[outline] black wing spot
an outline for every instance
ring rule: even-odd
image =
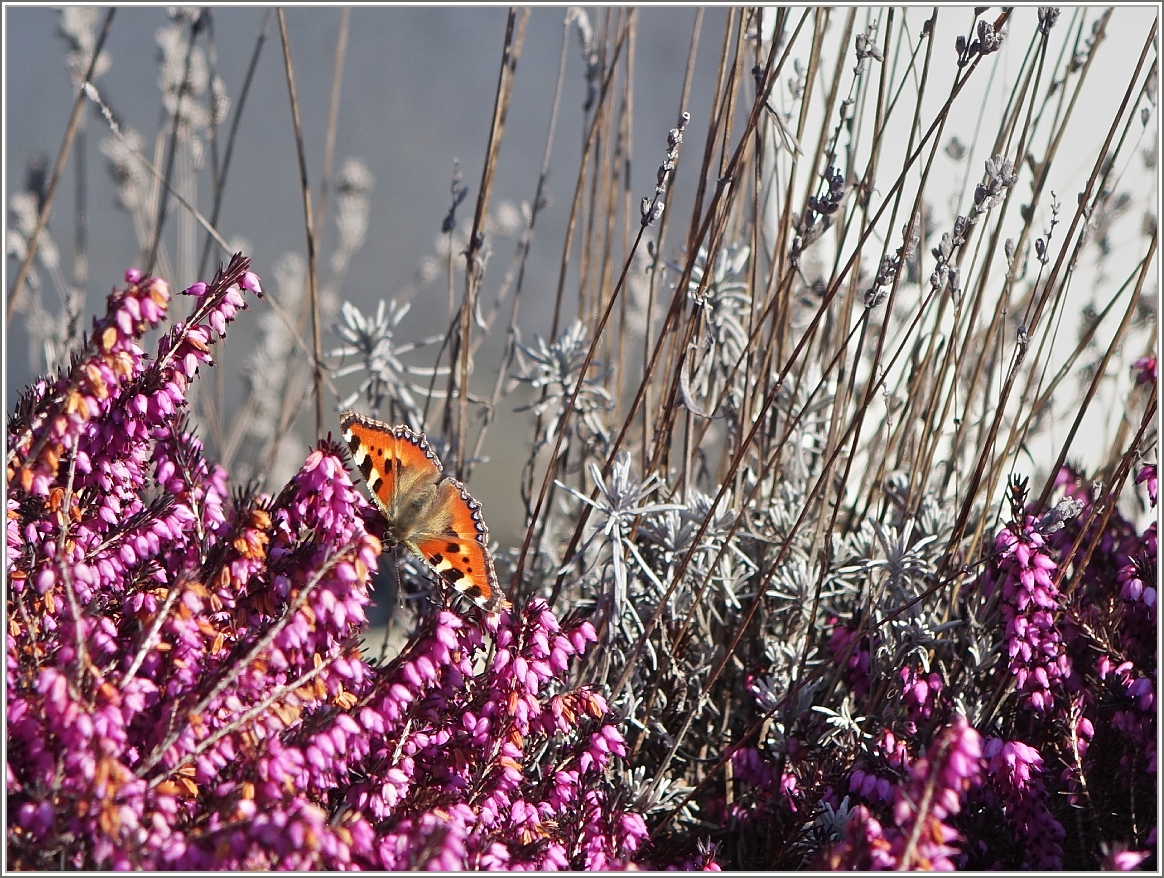
[[[449,542],[446,547],[446,551],[450,553],[450,554],[454,554],[461,551],[461,547],[458,543]]]
[[[373,469],[373,462],[369,456],[365,456],[363,460],[359,463],[359,468],[365,480],[370,480]]]
[[[439,572],[440,576],[448,582],[454,585],[461,580],[465,576],[462,572],[454,568],[450,568]]]
[[[439,553],[435,553],[428,558],[435,566],[441,564],[443,560],[443,556]]]

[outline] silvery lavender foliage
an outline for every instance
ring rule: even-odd
[[[751,555],[742,548],[740,536],[732,531],[736,521],[732,494],[729,490],[717,503],[697,488],[691,488],[686,503],[661,510],[644,517],[639,529],[647,543],[645,549],[646,555],[660,572],[658,578],[664,582],[673,581],[684,558],[691,555],[686,578],[691,588],[697,588],[707,577],[711,592],[703,598],[715,614],[736,613],[741,607],[741,600],[752,596],[745,590],[757,569]],[[676,591],[671,600],[676,607],[686,609],[692,596],[686,588]],[[701,527],[704,533],[696,539]]]
[[[427,388],[417,386],[407,379],[408,375],[431,375],[431,371],[405,364],[401,358],[419,348],[439,340],[437,336],[418,342],[400,342],[395,332],[412,306],[381,299],[373,316],[367,317],[348,301],[341,305],[341,322],[333,326],[333,330],[346,344],[329,352],[328,357],[353,358],[352,362],[332,370],[333,377],[340,378],[362,371],[366,375],[357,389],[338,403],[341,408],[350,406],[362,395],[373,412],[379,412],[386,403],[393,418],[418,425],[423,421],[422,412],[413,395],[427,393]]]
[[[634,522],[640,518],[682,508],[674,504],[643,502],[661,486],[661,480],[656,474],[641,480],[633,473],[630,455],[623,451],[615,460],[608,478],[604,479],[595,462],[589,463],[589,471],[598,495],[596,500],[564,484],[557,484],[594,510],[589,520],[591,530],[580,546],[577,557],[569,563],[581,566],[584,558],[586,567],[602,569],[609,565],[613,578],[610,602],[614,618],[619,621],[626,612],[635,618],[637,631],[642,629],[634,605],[627,602],[628,581],[632,568],[635,576],[648,580],[661,592],[665,587],[636,546]],[[605,583],[600,581],[599,586],[605,594]]]
[[[684,504],[662,504],[641,517],[638,533],[638,556],[648,565],[647,573],[630,583],[629,595],[637,614],[625,614],[612,625],[613,668],[620,670],[626,665],[617,659],[630,653],[644,632],[640,620],[660,614],[660,624],[650,633],[634,671],[627,706],[651,698],[650,722],[642,735],[655,746],[674,747],[685,728],[696,729],[702,739],[731,711],[704,693],[721,691],[711,677],[722,646],[737,631],[739,614],[754,601],[756,566],[753,554],[746,550],[739,530],[738,511],[730,491],[718,500],[690,487]],[[690,782],[677,765],[648,761],[655,779],[652,795],[664,788],[678,789]]]
[[[71,367],[30,387],[9,422],[7,556],[8,853],[16,867],[192,869],[619,868],[645,853],[646,825],[610,780],[627,748],[599,691],[563,685],[572,660],[597,638],[587,621],[561,622],[537,600],[485,622],[442,611],[433,615],[392,663],[374,668],[360,654],[370,572],[377,567],[380,544],[367,528],[379,515],[351,484],[339,446],[323,440],[276,497],[229,492],[226,473],[205,458],[199,441],[185,427],[187,391],[257,279],[240,255],[210,283],[191,286],[195,312],[163,336],[153,358],[146,358],[140,339],[165,318],[171,296],[166,282],[131,271]]]
[[[935,596],[927,601],[925,595],[940,560],[938,534],[914,535],[918,519],[908,518],[902,527],[886,526],[877,521],[871,522],[877,545],[869,547],[867,567],[870,574],[868,582],[869,611],[879,624],[880,634],[872,660],[875,674],[898,668],[903,690],[908,699],[911,685],[922,677],[929,679],[933,672],[930,665],[932,656],[938,666],[945,666],[950,660],[949,648],[953,645],[952,633],[961,627],[961,620],[946,618],[944,596]]]
[[[515,410],[520,411],[531,410],[543,420],[543,433],[536,438],[538,448],[553,443],[568,404],[576,389],[569,426],[572,436],[580,440],[586,448],[605,447],[610,441],[609,429],[602,415],[613,407],[613,400],[602,384],[606,373],[594,363],[590,363],[590,375],[582,372],[589,347],[585,325],[580,321],[575,321],[561,333],[557,340],[548,344],[538,335],[534,347],[516,342],[518,372],[513,377],[539,393],[539,401]]]

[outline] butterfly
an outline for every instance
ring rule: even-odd
[[[503,599],[488,546],[488,531],[483,519],[481,504],[471,496],[463,484],[445,473],[441,463],[424,436],[402,425],[394,426],[347,410],[340,414],[340,424],[355,463],[365,480],[374,501],[387,521],[387,535],[391,543],[402,544],[425,561],[440,580],[465,595],[487,613],[496,614],[503,608]]]

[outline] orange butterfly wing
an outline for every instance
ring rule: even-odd
[[[498,613],[502,606],[502,597],[488,546],[488,531],[483,519],[481,504],[472,497],[461,483],[447,476],[441,483],[440,508],[442,512],[427,529],[420,529],[405,542],[409,548],[426,560],[441,579],[465,595],[488,613]]]
[[[487,612],[496,613],[502,608],[503,600],[488,547],[488,533],[479,504],[459,481],[444,475],[442,465],[424,437],[401,425],[394,426],[346,410],[339,419],[354,461],[368,485],[373,498],[388,523],[389,538],[403,544],[428,563],[438,578],[462,593]]]
[[[400,496],[416,490],[419,483],[435,483],[441,478],[442,466],[425,439],[403,426],[394,426],[348,411],[341,413],[340,423],[353,458],[381,512],[391,525],[395,526],[401,523],[402,513]],[[392,536],[399,542],[403,535],[393,532]]]

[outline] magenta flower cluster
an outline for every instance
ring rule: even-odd
[[[1122,744],[1118,770],[1130,781],[1137,777],[1155,778],[1157,769],[1157,570],[1157,525],[1154,521],[1141,532],[1116,509],[1104,523],[1092,496],[1070,469],[1065,468],[1059,479],[1084,506],[1084,514],[1052,537],[1065,556],[1076,545],[1073,561],[1082,568],[1088,543],[1097,547],[1079,577],[1072,614],[1065,628],[1078,670],[1072,682],[1084,692],[1083,714],[1097,731],[1116,735]],[[1156,465],[1144,465],[1134,480],[1145,487],[1150,505],[1156,507]],[[1091,693],[1086,681],[1096,679],[1102,688]]]
[[[644,819],[615,800],[604,778],[612,761],[626,756],[625,744],[601,695],[587,687],[555,692],[573,656],[581,654],[597,636],[588,621],[563,627],[543,602],[535,600],[482,626],[442,610],[398,658],[376,673],[375,684],[351,714],[363,731],[364,765],[377,767],[351,782],[343,794],[346,808],[366,816],[376,828],[372,849],[358,860],[362,867],[395,870],[427,868],[454,870],[470,868],[551,870],[573,868],[599,870],[624,866],[647,839]],[[476,667],[487,652],[486,634],[492,634],[492,655],[482,668]]]
[[[1001,558],[986,581],[1002,582],[1003,618],[1018,621],[1026,610],[1030,624],[1024,632],[1007,622],[1008,646],[1025,641],[1034,660],[1025,664],[1026,651],[1011,652],[1011,669],[1022,704],[1035,709],[1021,736],[989,737],[985,746],[986,770],[975,798],[988,812],[1000,815],[1017,857],[1003,863],[984,849],[978,862],[985,868],[1061,869],[1069,860],[1068,826],[1076,823],[1078,813],[1102,815],[1100,833],[1108,838],[1109,865],[1126,866],[1142,861],[1148,853],[1135,847],[1155,845],[1155,817],[1132,818],[1156,793],[1156,523],[1141,532],[1115,508],[1106,519],[1094,503],[1091,487],[1071,468],[1064,468],[1056,482],[1081,507],[1080,514],[1045,535],[1029,514],[1001,531],[996,542]],[[1155,506],[1154,466],[1145,466],[1135,481],[1146,486],[1150,505]]]
[[[981,774],[981,738],[962,716],[956,716],[952,724],[937,735],[924,756],[915,759],[909,767],[908,778],[894,789],[891,822],[879,821],[868,806],[858,804],[846,825],[844,839],[828,852],[827,863],[834,868],[869,870],[919,869],[929,871],[954,870],[961,837],[948,821],[961,810],[967,792]]]
[[[562,623],[539,601],[487,622],[445,611],[433,614],[399,657],[383,668],[368,664],[360,653],[369,578],[378,563],[380,544],[367,525],[376,515],[349,480],[340,447],[323,441],[277,497],[229,490],[225,472],[207,460],[186,419],[188,386],[259,280],[238,255],[210,283],[191,286],[192,315],[164,332],[151,359],[142,347],[145,334],[164,322],[171,297],[165,281],[130,272],[69,369],[30,388],[9,421],[7,536],[8,636],[6,640],[8,857],[14,868],[192,869],[619,868],[643,855],[648,828],[611,781],[609,768],[626,755],[625,743],[600,692],[564,685],[571,663],[596,637],[588,622]]]
[[[1043,779],[1044,759],[1037,749],[1019,740],[1009,741],[996,737],[989,737],[983,748],[986,766],[976,799],[1002,815],[1013,837],[1019,842],[1016,848],[1020,853],[1020,867],[1024,869],[1051,870],[1062,868],[1064,827],[1048,808],[1046,787]],[[992,863],[993,868],[1004,868],[1003,863]]]
[[[191,316],[165,327],[172,295],[166,282],[130,271],[67,370],[33,383],[9,419],[7,471],[7,785],[9,862],[17,868],[202,869],[615,869],[649,864],[713,870],[725,843],[767,850],[783,864],[872,869],[1131,867],[1154,862],[1157,755],[1157,527],[1138,528],[1115,507],[1101,506],[1078,473],[1065,467],[1057,480],[1075,515],[1042,515],[1014,500],[1014,518],[994,539],[974,596],[986,613],[972,673],[954,638],[885,665],[893,642],[884,629],[836,612],[829,617],[825,685],[843,691],[847,711],[771,709],[771,691],[748,685],[764,720],[725,749],[731,784],[710,783],[690,803],[712,835],[667,829],[667,853],[651,845],[647,825],[612,769],[630,757],[620,727],[600,689],[568,683],[572,670],[598,637],[588,621],[560,619],[537,599],[492,618],[435,608],[396,658],[379,666],[361,652],[370,577],[380,561],[379,518],[349,479],[342,448],[323,440],[277,496],[230,488],[226,473],[207,458],[187,418],[189,387],[260,281],[238,255],[209,282],[190,286]],[[1155,508],[1156,465],[1146,464],[1133,478]],[[1085,851],[1072,829],[1083,816],[1099,845]],[[151,356],[143,340],[162,328]],[[976,731],[961,714],[986,717]]]
[[[871,755],[859,759],[850,776],[849,791],[856,801],[876,805],[893,802],[896,778],[907,774],[911,760],[905,741],[899,738],[889,729],[884,729],[879,735]]]
[[[991,575],[982,583],[987,595],[999,588],[1009,667],[1024,707],[1039,713],[1046,713],[1055,702],[1051,689],[1071,673],[1070,661],[1058,630],[1059,594],[1054,578],[1059,566],[1051,556],[1036,518],[1028,515],[1020,522],[1013,522],[997,534],[995,545],[999,560]]]

